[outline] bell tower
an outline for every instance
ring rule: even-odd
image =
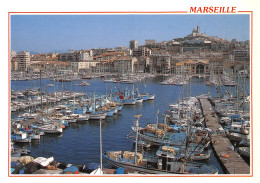
[[[197,33],[200,33],[200,29],[199,24],[198,22],[197,29]]]

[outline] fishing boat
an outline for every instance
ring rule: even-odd
[[[136,98],[136,103],[142,103],[144,99],[142,98],[138,98],[137,100]]]
[[[149,94],[147,93],[142,93],[144,94],[140,94],[136,95],[136,98],[143,98],[144,101],[148,100],[149,96]]]
[[[77,122],[78,121],[85,121],[89,120],[90,116],[89,114],[78,114]]]
[[[117,109],[115,108],[107,108],[109,109],[98,111],[102,113],[103,112],[107,113],[106,114],[106,116],[110,117],[114,115],[117,111]]]
[[[243,136],[244,135],[239,133],[235,133],[229,132],[227,130],[227,135],[230,140],[236,142],[240,142],[242,140]]]
[[[21,132],[22,133],[17,133],[11,134],[11,139],[13,142],[24,143],[30,143],[31,142],[31,138],[27,136],[27,133]]]
[[[246,157],[249,158],[250,158],[250,147],[239,147],[238,151],[241,155]]]
[[[49,124],[50,125],[45,125],[38,128],[44,131],[44,133],[49,134],[59,134],[63,132],[63,129],[61,127]]]
[[[250,127],[245,125],[237,124],[231,124],[231,125],[226,127],[225,129],[230,132],[236,133],[240,133],[246,135],[248,135],[250,130]]]
[[[199,145],[197,146],[190,147],[188,148],[184,146],[179,147],[167,146],[167,145],[160,147],[158,151],[156,153],[157,156],[163,158],[168,158],[168,161],[176,161],[181,159],[185,159],[185,158],[190,161],[198,161],[207,160],[209,159],[212,152],[211,150],[206,150],[206,147],[207,149],[210,142],[210,140],[208,143],[203,146],[199,147]]]
[[[171,146],[182,146],[185,142],[187,134],[185,131],[179,130],[175,130],[178,128],[173,129],[173,128],[169,126],[165,126],[165,129],[159,129],[157,126],[157,129],[151,125],[146,126],[148,127],[143,128],[139,128],[139,138],[144,141],[145,141],[154,145],[162,145],[167,144]],[[208,135],[209,131],[205,129],[205,130],[200,131],[202,130],[198,128],[193,128],[195,129],[192,129],[193,136],[191,140],[192,143],[198,143],[202,140],[204,144],[208,142]],[[136,134],[136,127],[134,126],[133,125],[132,129]],[[177,132],[175,134],[174,131],[175,131]],[[160,125],[164,126],[161,124],[160,124]]]
[[[212,166],[204,164],[192,162],[182,161],[175,161],[169,160],[163,156],[159,156],[151,158],[146,157],[141,154],[137,152],[137,148],[139,136],[139,119],[141,115],[136,115],[137,119],[135,122],[136,131],[135,146],[135,152],[129,151],[112,151],[104,152],[104,155],[110,164],[114,166],[119,167],[129,168],[139,172],[139,173],[154,174],[218,174],[218,169]]]
[[[104,152],[104,155],[110,164],[116,167],[120,167],[129,168],[134,170],[140,173],[151,174],[218,174],[218,169],[213,166],[208,165],[200,163],[190,162],[188,162],[166,161],[166,158],[161,158],[159,157],[154,159],[150,161],[148,159],[144,159],[142,154],[133,152],[131,151],[107,151],[109,152]]]
[[[41,135],[33,133],[29,134],[28,133],[28,137],[32,138],[30,139],[33,140],[40,140]]]
[[[69,123],[74,123],[78,120],[79,114],[75,114],[73,113],[69,115],[68,115],[66,119]]]
[[[107,113],[105,112],[91,112],[93,113],[88,113],[89,115],[89,119],[92,120],[105,119],[107,115]]]
[[[244,135],[239,143],[239,146],[242,147],[250,147],[250,135]]]
[[[147,100],[154,100],[155,98],[155,94],[150,94]]]
[[[131,99],[121,99],[118,101],[124,105],[134,105],[137,101],[137,99],[133,98]]]
[[[123,105],[118,105],[117,107],[117,111],[121,111],[123,107]]]

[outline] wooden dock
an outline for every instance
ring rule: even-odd
[[[218,117],[214,111],[214,110],[210,102],[207,97],[199,98],[202,108],[206,126],[207,127],[214,131],[214,135],[213,133],[211,139],[213,150],[217,158],[225,173],[230,174],[246,174],[250,175],[250,166],[242,159],[238,153],[233,150],[232,150],[230,141],[225,133],[219,133],[217,128],[222,127],[220,126]]]

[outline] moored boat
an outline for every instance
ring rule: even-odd
[[[14,142],[23,143],[27,143],[31,142],[31,138],[26,135],[28,134],[24,133],[20,132],[22,133],[16,134],[18,133],[14,134],[11,134],[11,140]]]
[[[45,125],[38,128],[44,131],[44,133],[49,134],[59,134],[63,132],[63,129],[61,127],[53,125]]]
[[[89,114],[78,114],[77,122],[78,121],[85,121],[89,120],[90,116]]]
[[[218,169],[213,166],[208,165],[199,163],[191,162],[183,162],[171,161],[167,162],[166,159],[164,159],[156,158],[150,161],[148,159],[144,158],[142,154],[133,152],[131,151],[111,151],[107,152],[103,152],[105,157],[112,166],[119,167],[130,168],[140,173],[151,174],[218,174]]]
[[[89,119],[92,120],[105,119],[107,115],[107,113],[105,112],[100,113],[96,112],[94,113],[90,113],[89,116],[90,114]]]
[[[246,157],[249,158],[250,156],[250,147],[239,147],[238,151],[241,155]]]
[[[148,98],[148,100],[154,100],[155,98],[155,94],[150,94]]]

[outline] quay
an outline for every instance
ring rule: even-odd
[[[238,153],[231,148],[230,149],[231,144],[230,141],[225,133],[219,133],[219,128],[221,128],[218,117],[214,111],[214,109],[209,100],[208,97],[200,97],[199,100],[200,101],[204,117],[205,117],[205,123],[206,127],[211,129],[214,133],[212,134],[211,139],[213,150],[215,154],[215,155],[223,169],[223,171],[227,174],[250,174],[250,166],[242,159]]]

